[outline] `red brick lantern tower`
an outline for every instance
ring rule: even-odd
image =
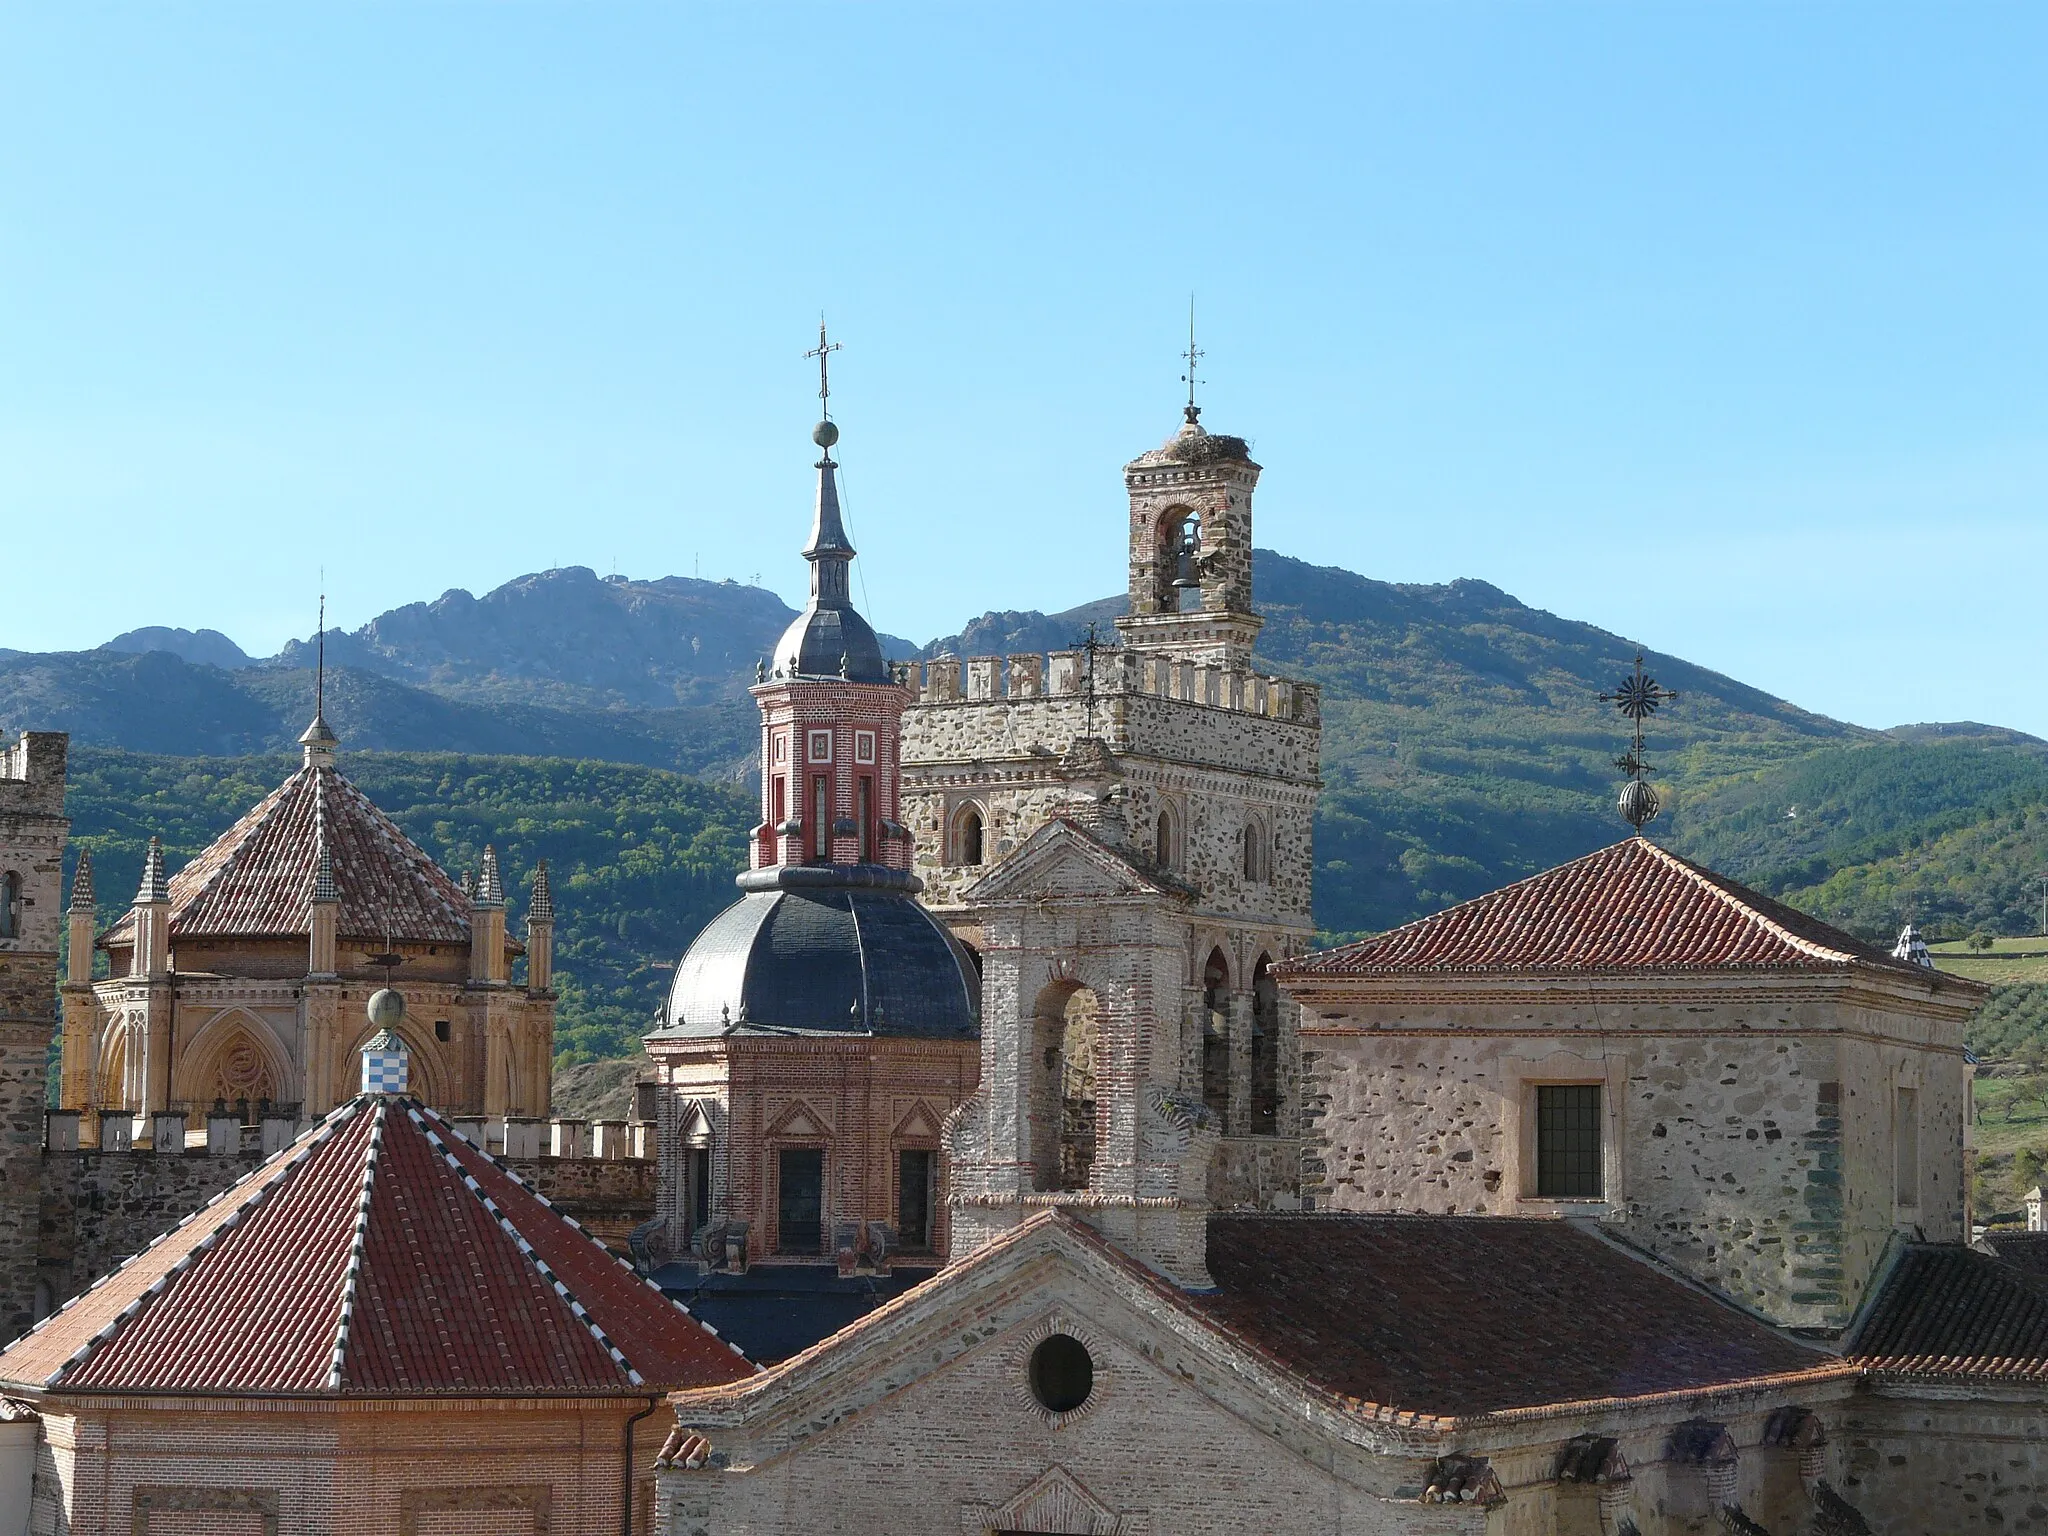
[[[832,449],[840,432],[828,416],[812,432],[820,448],[815,515],[804,557],[811,564],[810,600],[759,668],[753,694],[761,710],[761,814],[737,901],[705,927],[682,958],[656,1028],[644,1038],[662,1081],[659,1248],[694,1276],[676,1283],[720,1297],[722,1329],[775,1359],[843,1322],[847,1300],[876,1295],[871,1277],[842,1296],[816,1274],[791,1279],[793,1266],[881,1272],[938,1264],[948,1243],[939,1161],[943,1120],[974,1088],[978,1070],[979,976],[971,956],[918,901],[911,838],[899,820],[899,730],[913,695],[850,600],[849,566],[855,554],[842,522]],[[790,1285],[824,1306],[807,1336],[788,1317]]]
[[[883,656],[878,638],[850,601],[849,567],[855,553],[843,527],[831,447],[838,441],[838,426],[826,418],[812,433],[821,448],[814,525],[803,557],[811,564],[811,599],[760,668],[753,694],[762,711],[762,823],[754,831],[752,865],[756,871],[782,866],[877,866],[907,875],[911,861],[910,840],[898,817],[900,723],[914,695]]]

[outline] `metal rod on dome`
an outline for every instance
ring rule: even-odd
[[[1186,422],[1193,425],[1199,420],[1200,408],[1196,402],[1196,385],[1201,382],[1196,376],[1196,370],[1199,359],[1205,354],[1196,346],[1195,319],[1195,295],[1191,290],[1189,302],[1189,346],[1182,355],[1188,366],[1183,379],[1188,387],[1188,395],[1185,411]]]

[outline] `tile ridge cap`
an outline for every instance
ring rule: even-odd
[[[246,1216],[292,1180],[307,1160],[354,1117],[355,1105],[345,1105],[330,1114],[315,1129],[188,1214],[29,1330],[24,1339],[62,1318],[75,1304],[115,1281],[147,1255],[240,1190],[247,1189],[235,1208],[155,1281],[71,1354],[39,1384],[45,1389],[63,1386],[70,1372],[82,1366],[117,1337],[127,1324],[174,1288],[173,1282],[181,1277],[226,1234],[238,1228]]]
[[[374,1104],[372,1128],[365,1149],[350,1248],[344,1271],[325,1387],[330,1392],[342,1390],[345,1358],[349,1345],[357,1292],[366,1253],[377,1167],[381,1156],[388,1101],[381,1098]]]
[[[531,1269],[550,1287],[564,1306],[624,1375],[628,1386],[644,1388],[647,1381],[563,1280],[532,1245],[497,1201],[487,1192],[439,1134],[427,1124],[426,1115],[440,1116],[416,1101],[407,1105],[408,1118],[494,1223],[510,1240]],[[465,1140],[463,1145],[552,1212],[552,1203],[523,1183],[512,1170]],[[557,1211],[563,1221],[572,1220]],[[728,1348],[741,1352],[728,1341]]]

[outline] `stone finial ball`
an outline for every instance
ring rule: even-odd
[[[402,994],[393,989],[383,988],[374,993],[369,1001],[367,1009],[369,1020],[377,1027],[383,1029],[394,1029],[405,1018],[406,1004]]]
[[[827,418],[819,422],[814,428],[812,435],[814,443],[823,448],[828,450],[839,441],[840,431],[836,424]]]

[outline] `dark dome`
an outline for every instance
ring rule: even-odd
[[[940,922],[902,890],[833,884],[752,890],[705,927],[680,962],[657,1034],[666,1038],[718,1036],[727,1025],[744,1032],[796,1031],[971,1039],[978,1034],[978,981],[972,961]]]
[[[850,606],[813,604],[797,617],[779,639],[770,661],[770,667],[807,676],[835,677],[843,675],[855,682],[884,683],[890,681],[888,666],[875,630]]]

